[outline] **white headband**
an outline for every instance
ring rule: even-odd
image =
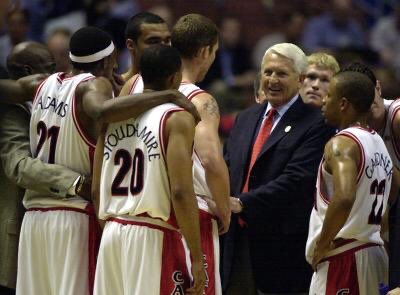
[[[113,42],[111,41],[110,45],[106,48],[93,54],[84,56],[79,56],[73,55],[70,51],[69,56],[71,60],[71,61],[79,63],[89,63],[98,61],[108,56],[113,52],[115,47],[114,46]]]

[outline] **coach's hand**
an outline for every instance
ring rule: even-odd
[[[169,90],[170,94],[169,93],[171,102],[183,108],[187,111],[192,114],[195,119],[196,123],[196,124],[201,121],[201,118],[195,106],[187,97],[177,90]]]
[[[202,295],[204,291],[206,280],[206,276],[203,259],[199,260],[201,261],[193,261],[192,268],[193,282],[193,286],[186,290],[186,294]]]

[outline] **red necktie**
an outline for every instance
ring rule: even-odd
[[[266,118],[263,121],[256,139],[253,146],[252,151],[251,158],[247,175],[245,184],[243,188],[242,192],[248,192],[248,185],[250,173],[253,166],[261,150],[269,136],[270,135],[273,124],[273,119],[276,113],[277,113],[276,109],[272,108],[268,111]]]

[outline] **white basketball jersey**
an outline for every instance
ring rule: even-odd
[[[35,96],[32,108],[32,114],[30,124],[30,143],[32,155],[40,159],[44,162],[58,164],[69,168],[84,175],[91,175],[91,154],[93,154],[95,147],[95,143],[90,141],[79,124],[79,119],[76,113],[76,104],[75,91],[77,86],[82,82],[95,78],[92,74],[87,73],[81,74],[68,78],[64,78],[64,73],[57,73],[48,77],[39,87]],[[86,206],[87,202],[80,197],[76,197],[66,200],[50,197],[31,197],[26,193],[24,204],[26,208],[37,207],[64,206],[82,208]]]
[[[163,134],[168,114],[182,109],[173,104],[169,103],[151,109],[135,119],[131,119],[109,125],[106,133],[104,151],[104,156],[101,177],[100,204],[100,218],[105,219],[113,217],[145,216],[169,221],[172,216],[171,197],[168,174],[165,159],[165,150]]]
[[[380,234],[380,225],[381,219],[386,209],[392,180],[393,166],[390,156],[381,137],[372,129],[368,130],[360,127],[350,127],[338,133],[336,136],[345,136],[352,139],[359,146],[360,152],[360,161],[356,197],[349,216],[344,225],[335,238],[340,238],[349,240],[354,239],[360,242],[370,243],[383,244]],[[332,196],[334,192],[333,181],[333,176],[326,171],[324,167],[324,159],[322,159],[319,168],[316,189],[315,204],[310,217],[309,231],[306,249],[306,258],[311,263],[315,247],[315,244],[321,232],[326,213]]]
[[[193,181],[195,194],[199,196],[203,196],[212,197],[206,182],[205,171],[200,159],[195,150],[194,150],[192,158],[193,162]],[[206,92],[197,86],[191,83],[182,82],[178,90],[183,94],[190,100],[200,93]],[[143,92],[143,88],[144,86],[142,78],[139,74],[131,87],[130,94],[141,93]],[[203,199],[198,197],[198,204],[201,209],[208,211],[208,205]]]
[[[394,119],[396,115],[400,110],[400,98],[393,100],[384,100],[384,102],[386,113],[386,118],[385,127],[381,135],[385,143],[393,162],[394,166],[400,169],[400,142],[396,142],[396,140],[393,133],[393,129]]]

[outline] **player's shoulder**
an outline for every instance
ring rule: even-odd
[[[174,110],[168,117],[167,121],[167,125],[171,128],[176,128],[180,130],[184,130],[188,128],[190,129],[195,127],[195,121],[193,117],[190,113],[183,109],[178,109]]]

